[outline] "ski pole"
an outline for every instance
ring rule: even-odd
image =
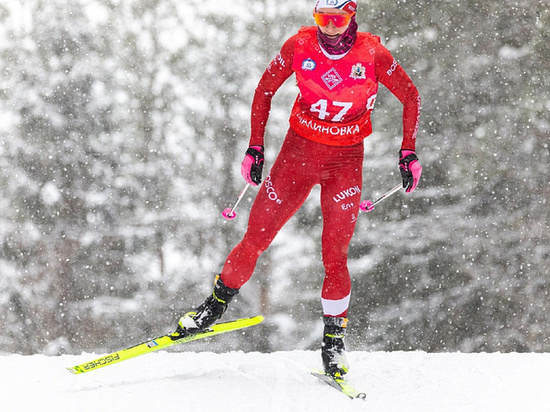
[[[398,191],[402,188],[402,184],[398,184],[379,198],[373,202],[369,200],[365,200],[361,202],[359,207],[360,209],[361,210],[365,212],[369,212],[373,210],[375,205],[385,199],[389,197]]]
[[[232,220],[236,218],[236,214],[235,210],[237,207],[239,203],[244,196],[250,185],[250,183],[247,183],[244,187],[240,193],[238,198],[236,202],[232,208],[228,208],[224,209],[222,213],[223,217],[227,220]]]

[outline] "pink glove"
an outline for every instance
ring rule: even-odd
[[[242,162],[241,167],[241,173],[246,182],[252,185],[256,186],[260,184],[262,180],[262,173],[264,162],[264,150],[263,146],[250,146],[246,152],[245,158]]]
[[[421,176],[422,171],[422,167],[419,161],[417,156],[413,150],[408,150],[400,150],[399,166],[403,181],[403,187],[407,193],[409,193],[415,190],[417,186]]]

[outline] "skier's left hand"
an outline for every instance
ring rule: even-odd
[[[421,176],[422,171],[422,167],[414,150],[400,150],[399,155],[399,168],[402,176],[403,182],[403,187],[407,193],[409,193],[415,190],[417,186]]]

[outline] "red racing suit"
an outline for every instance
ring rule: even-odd
[[[285,42],[281,50],[269,65],[258,84],[252,105],[250,145],[264,145],[264,135],[273,95],[294,72],[300,92],[295,102],[290,118],[290,127],[280,152],[252,206],[247,230],[242,240],[229,254],[221,274],[224,284],[232,288],[240,288],[252,275],[258,258],[269,245],[282,227],[304,202],[314,185],[321,185],[321,208],[323,217],[322,254],[325,275],[321,295],[324,314],[328,316],[346,316],[351,292],[351,282],[347,265],[347,253],[356,223],[361,195],[362,179],[363,141],[372,131],[370,117],[376,98],[379,82],[388,88],[403,104],[403,134],[402,149],[414,150],[420,110],[419,94],[409,77],[376,36],[369,33],[357,33],[357,39],[349,52],[342,56],[330,56],[318,45],[315,26],[304,28]]]

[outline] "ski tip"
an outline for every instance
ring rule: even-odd
[[[366,400],[366,393],[359,392],[351,386],[349,382],[339,375],[335,376],[318,369],[312,369],[311,374],[332,387],[336,389],[351,399],[359,399]]]
[[[68,367],[66,368],[70,373],[75,375],[78,374],[83,373],[79,370],[78,366],[74,366],[72,367]]]
[[[230,321],[226,323],[238,322],[242,322],[246,323],[246,326],[252,326],[261,323],[264,319],[265,318],[261,315],[256,315],[258,316],[254,316],[246,318],[238,319],[235,321]]]
[[[264,319],[265,318],[261,315],[259,315],[252,318],[253,320],[254,318],[257,322],[258,323],[262,322]]]

